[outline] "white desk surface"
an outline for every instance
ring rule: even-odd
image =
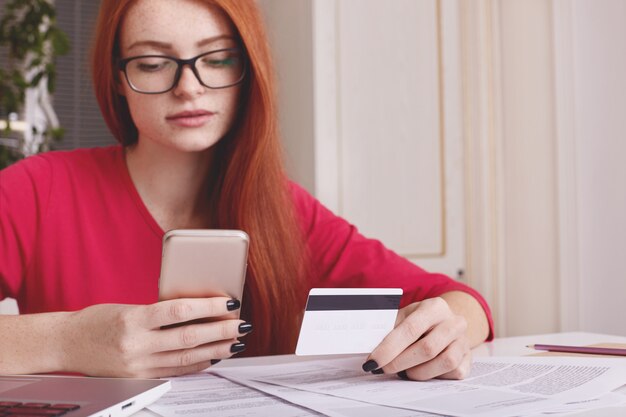
[[[626,336],[616,336],[601,334],[581,332],[571,332],[569,333],[559,333],[513,337],[497,338],[491,342],[481,344],[473,350],[473,355],[477,357],[484,356],[522,356],[538,352],[525,346],[536,344],[586,345],[597,343],[626,343]],[[301,357],[293,355],[278,355],[261,357],[229,359],[221,362],[215,367],[243,366],[248,365],[267,365],[275,363],[285,363],[324,358],[317,356],[311,356]],[[626,416],[626,406],[598,409],[569,415],[574,415],[578,417],[621,417]],[[156,416],[158,415],[143,409],[132,417],[139,417]],[[550,416],[557,416],[557,414],[550,414]],[[327,358],[335,356],[324,356]]]

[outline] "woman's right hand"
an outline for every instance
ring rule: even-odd
[[[239,342],[237,338],[251,332],[251,325],[233,317],[232,312],[240,307],[239,301],[223,297],[167,300],[148,305],[103,304],[91,306],[71,314],[64,326],[62,364],[64,370],[96,376],[133,377],[155,378],[180,375],[197,372],[210,366],[212,361],[227,358],[245,349],[245,344]],[[208,318],[221,320],[162,328],[175,324]]]

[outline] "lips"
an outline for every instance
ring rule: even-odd
[[[214,113],[206,110],[192,110],[188,111],[185,111],[173,114],[166,117],[167,121],[173,124],[184,127],[198,127],[203,125],[210,120]]]

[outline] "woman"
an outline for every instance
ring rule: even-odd
[[[362,368],[366,371],[396,373],[409,379],[463,378],[471,365],[470,348],[491,336],[491,319],[485,301],[473,290],[438,274],[429,274],[384,248],[379,242],[363,238],[351,225],[329,212],[301,188],[285,179],[277,140],[276,113],[270,54],[258,11],[253,0],[103,0],[98,21],[92,62],[95,91],[105,120],[121,146],[45,154],[30,158],[2,171],[0,195],[0,298],[16,297],[23,315],[0,317],[0,331],[6,340],[0,346],[0,373],[25,373],[67,371],[103,376],[161,377],[196,372],[247,348],[246,354],[293,353],[307,290],[313,287],[402,287],[405,293],[396,327],[370,355]],[[245,230],[251,237],[249,269],[241,316],[257,324],[251,334],[251,323],[232,319],[162,329],[167,325],[200,318],[220,317],[240,307],[239,301],[220,297],[156,302],[163,231],[177,228],[233,228]],[[245,344],[238,339],[249,333]]]

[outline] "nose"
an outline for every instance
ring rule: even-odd
[[[195,96],[203,93],[206,88],[202,85],[192,69],[189,65],[184,65],[181,70],[181,74],[179,79],[173,91],[175,95],[183,97],[186,96]]]

